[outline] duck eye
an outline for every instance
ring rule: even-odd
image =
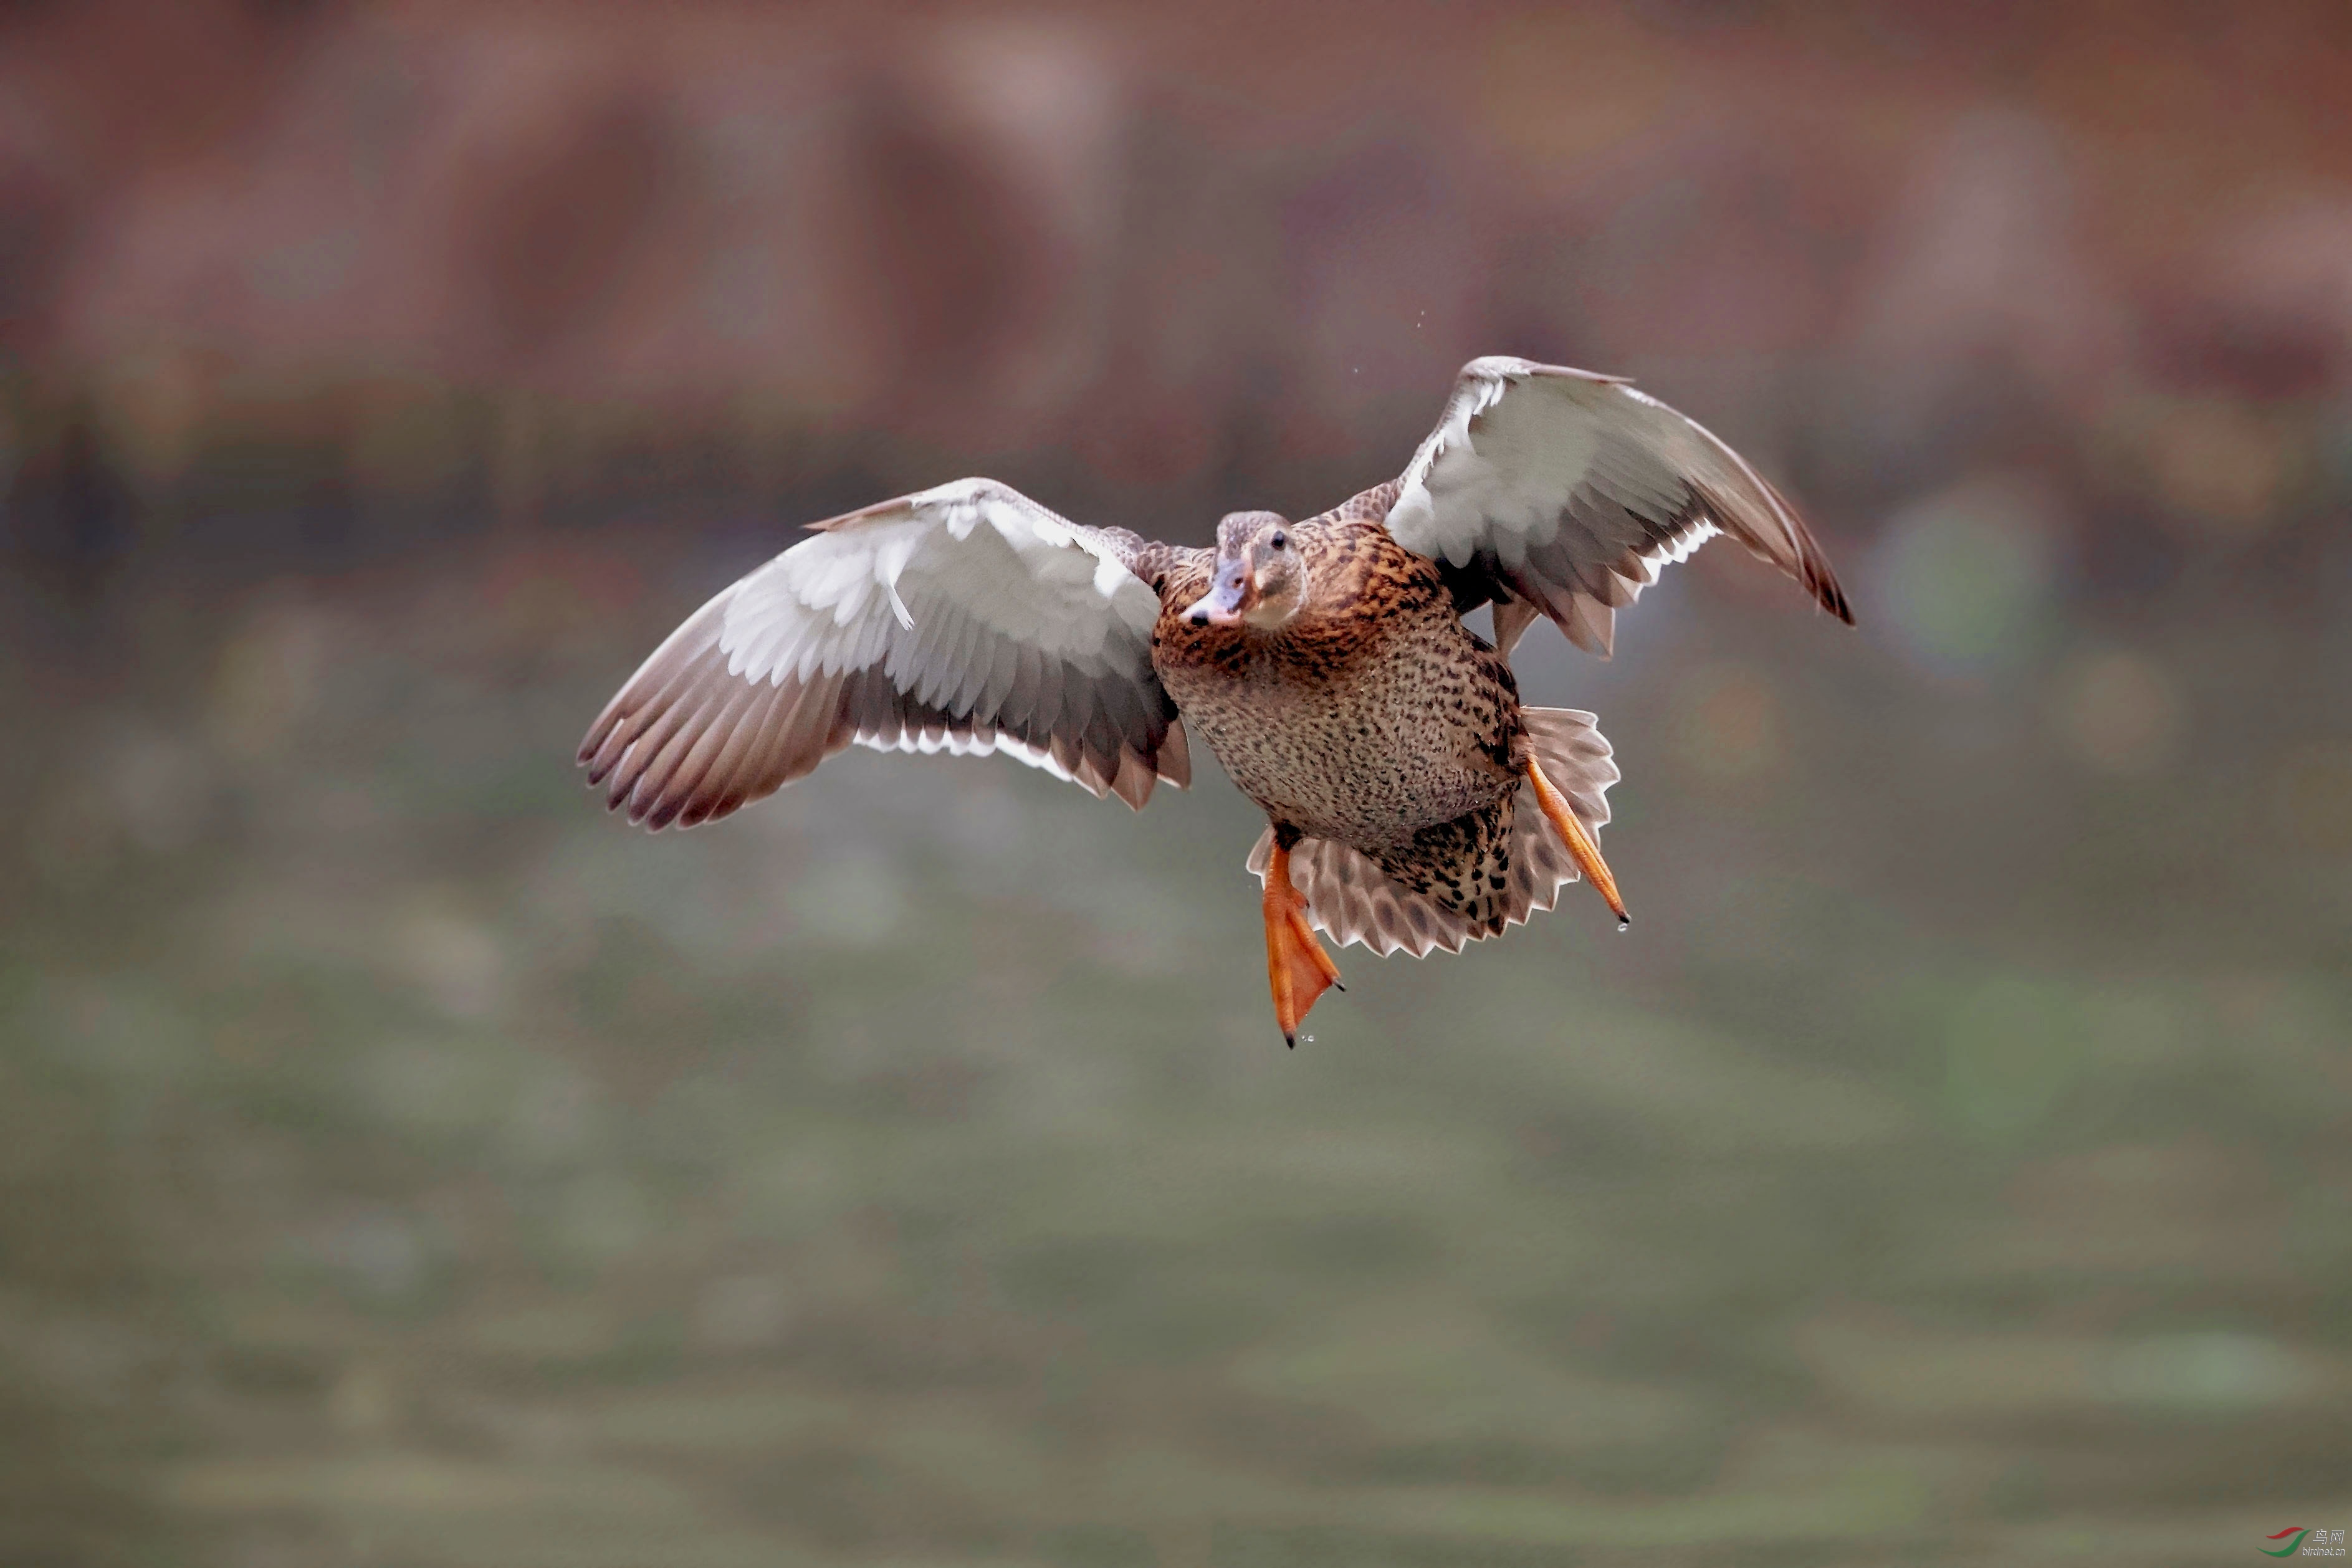
[[[1269,542],[1272,548],[1278,551],[1287,547],[1288,542],[1286,533],[1277,531],[1271,537]]]

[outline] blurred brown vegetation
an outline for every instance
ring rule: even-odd
[[[17,3],[0,9],[0,769],[14,811],[0,875],[0,1563],[1345,1565],[2215,1560],[2291,1521],[2352,1527],[2342,1422],[2352,1345],[2352,12],[2342,5],[1635,0],[1570,6]],[[1078,517],[1197,541],[1229,506],[1317,510],[1397,469],[1462,360],[1490,351],[1630,373],[1747,450],[1816,517],[1864,625],[1845,635],[1745,561],[1705,553],[1630,614],[1607,666],[1533,634],[1520,663],[1531,696],[1597,709],[1626,769],[1609,849],[1642,921],[1622,940],[1582,900],[1461,959],[1377,963],[1357,950],[1295,1058],[1265,1024],[1243,804],[1217,779],[1136,817],[1005,763],[849,756],[741,818],[684,837],[630,834],[576,790],[568,753],[594,706],[674,619],[814,516],[979,471]]]

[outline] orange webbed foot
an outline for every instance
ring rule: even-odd
[[[1631,923],[1613,877],[1592,838],[1576,817],[1567,798],[1552,784],[1532,755],[1526,762],[1526,773],[1545,816],[1559,834],[1585,878],[1600,892],[1619,918],[1621,931]]]
[[[1288,847],[1277,836],[1266,870],[1262,904],[1266,934],[1269,981],[1276,1016],[1287,1047],[1296,1047],[1297,1027],[1327,987],[1340,986],[1338,966],[1317,937],[1307,918],[1307,898],[1294,887],[1290,878]]]

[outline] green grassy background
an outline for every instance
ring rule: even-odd
[[[1475,1568],[2241,1563],[2282,1526],[2352,1530],[2352,14],[2341,0],[1944,5],[1899,0],[1587,0],[1579,4],[541,4],[516,0],[84,0],[0,9],[0,1568]],[[1503,941],[1424,962],[1340,953],[1347,980],[1286,1053],[1269,1017],[1247,806],[1214,770],[1136,815],[1008,762],[849,755],[723,825],[650,837],[605,815],[571,761],[590,717],[677,618],[819,516],[980,472],[1079,518],[1199,543],[1228,508],[1314,512],[1397,472],[1465,359],[1500,351],[1623,374],[1723,433],[1812,515],[1863,624],[1851,632],[1718,543],[1625,613],[1612,663],[1532,631],[1517,662],[1530,700],[1595,710],[1625,772],[1603,842],[1637,919],[1622,936],[1589,888]]]
[[[2234,1556],[2263,1524],[2344,1507],[2341,1408],[2352,1384],[2342,841],[2282,852],[2342,806],[2261,787],[2262,757],[2198,747],[2159,778],[2088,780],[2033,700],[2034,669],[1997,689],[1946,689],[1786,595],[1735,604],[1698,568],[1641,605],[1607,667],[1537,633],[1522,663],[1533,696],[1597,706],[1627,773],[1606,845],[1639,918],[1623,936],[1586,889],[1507,941],[1420,963],[1353,951],[1295,1055],[1269,1024],[1247,850],[1253,813],[1216,773],[1136,815],[1006,762],[849,755],[724,825],[650,837],[604,816],[569,764],[577,730],[683,597],[598,598],[635,569],[619,540],[594,536],[245,595],[228,615],[128,594],[83,634],[140,653],[131,686],[95,705],[18,679],[5,769],[26,823],[8,894],[4,1123],[12,1561],[446,1564],[1893,1563]],[[2292,711],[2337,697],[2347,668],[2306,647],[2261,700]],[[1702,722],[1732,679],[1769,721]],[[1877,609],[1867,560],[1848,561],[1866,626]]]

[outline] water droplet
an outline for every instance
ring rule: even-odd
[[[1303,1043],[1311,1044],[1315,1042],[1316,1037],[1311,1034],[1308,1034],[1299,1037]]]
[[[1621,932],[1629,931],[1631,922],[1629,918],[1621,917],[1617,929]]]

